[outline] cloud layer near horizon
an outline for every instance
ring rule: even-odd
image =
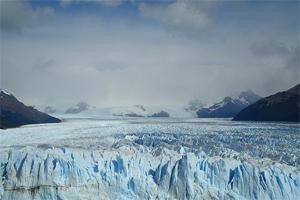
[[[183,105],[192,98],[196,97],[208,103],[249,88],[263,96],[288,88],[299,82],[299,12],[297,8],[298,2],[232,2],[166,1],[162,2],[118,1],[68,1],[41,3],[22,1],[1,2],[1,87],[10,91],[27,103],[39,105],[50,105],[73,104],[84,100],[94,105],[105,106],[143,104],[148,105]]]

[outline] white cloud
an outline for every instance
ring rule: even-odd
[[[161,5],[141,3],[139,6],[139,11],[141,16],[150,19],[157,21],[169,29],[194,35],[198,34],[202,31],[206,29],[211,22],[211,18],[208,11],[211,6],[219,5],[219,1],[207,1],[205,2],[188,0],[184,1],[179,1],[179,0],[166,5]]]

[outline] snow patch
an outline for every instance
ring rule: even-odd
[[[12,95],[12,94],[5,90],[4,89],[0,89],[0,92],[5,94],[8,95]]]

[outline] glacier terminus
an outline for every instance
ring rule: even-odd
[[[300,126],[296,123],[273,123],[235,122],[224,119],[191,119],[159,118],[155,119],[145,118],[110,119],[70,118],[59,124],[51,124],[29,125],[16,129],[0,130],[0,160],[1,166],[0,199],[175,199],[284,199],[297,200],[300,195],[300,174],[299,170],[300,158]]]

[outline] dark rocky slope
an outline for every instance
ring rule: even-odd
[[[3,90],[0,90],[0,127],[1,129],[17,127],[23,125],[29,124],[48,123],[56,123],[62,121],[58,119],[41,112],[33,108],[34,107],[24,105],[23,103],[19,101],[11,94]]]
[[[300,122],[300,116],[299,118],[300,108],[300,83],[294,87],[286,91],[280,92],[270,96],[266,97],[247,107],[240,112],[235,116],[233,120],[248,121],[295,121]]]

